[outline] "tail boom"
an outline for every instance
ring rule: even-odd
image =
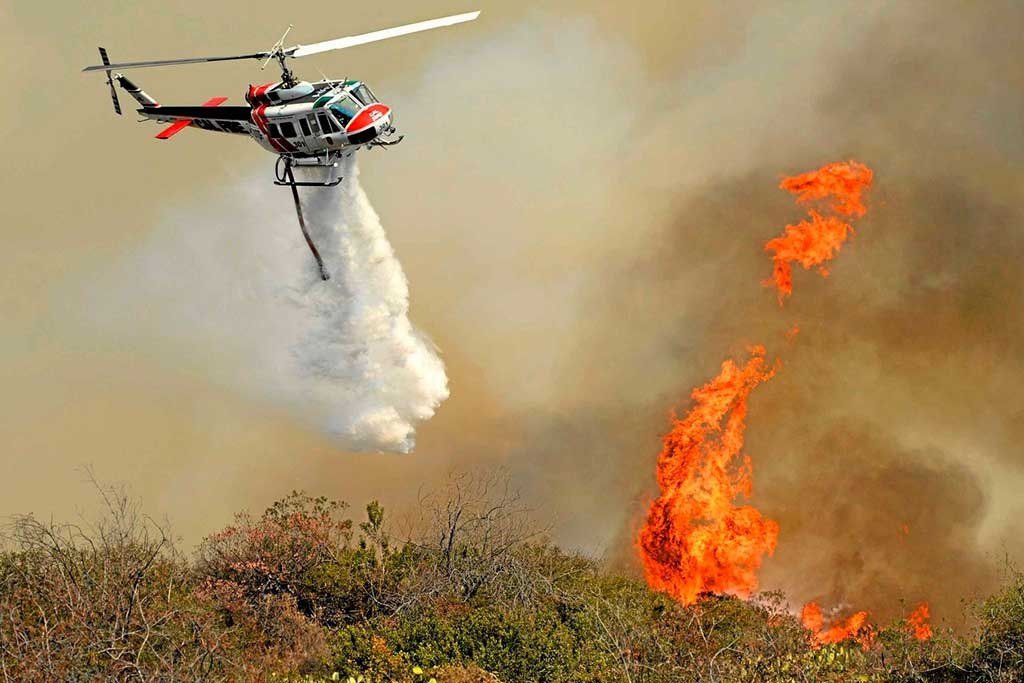
[[[139,104],[145,108],[159,107],[159,103],[153,98],[122,74],[118,73],[114,73],[114,77],[120,86],[134,98]]]

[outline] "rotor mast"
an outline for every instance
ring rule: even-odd
[[[297,82],[293,73],[288,66],[286,61],[289,55],[284,48],[284,42],[294,25],[290,24],[287,29],[269,52],[260,67],[262,71],[272,59],[277,59],[281,72],[281,80],[286,88],[292,88]]]

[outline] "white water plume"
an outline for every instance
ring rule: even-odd
[[[299,188],[307,224],[332,278],[323,282],[297,225],[288,189],[269,189],[267,179],[245,185],[240,193],[228,192],[223,204],[191,208],[178,214],[90,295],[88,309],[91,322],[118,336],[157,349],[161,361],[192,363],[220,384],[237,387],[259,399],[287,407],[336,436],[350,449],[407,452],[413,449],[416,425],[432,417],[448,393],[445,369],[432,343],[414,328],[408,317],[408,283],[377,215],[358,180],[358,168],[352,156],[342,162],[343,183],[334,188]]]

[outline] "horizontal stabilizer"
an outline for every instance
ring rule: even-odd
[[[166,140],[191,125],[191,119],[184,119],[171,125],[163,130],[155,136],[157,139]]]
[[[156,135],[157,139],[165,140],[170,138],[191,125],[192,119],[186,118],[174,123]],[[216,107],[224,102],[229,98],[223,97],[217,97],[209,100],[201,106],[204,107]]]

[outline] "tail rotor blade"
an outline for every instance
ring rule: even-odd
[[[114,110],[117,115],[122,115],[122,112],[116,90],[112,82],[108,80],[108,84],[110,85],[110,91]]]
[[[106,69],[107,83],[109,87],[114,110],[117,115],[122,115],[122,112],[116,90],[112,80],[111,69]],[[98,47],[103,65],[108,66],[111,64],[110,63],[107,52],[104,47]]]

